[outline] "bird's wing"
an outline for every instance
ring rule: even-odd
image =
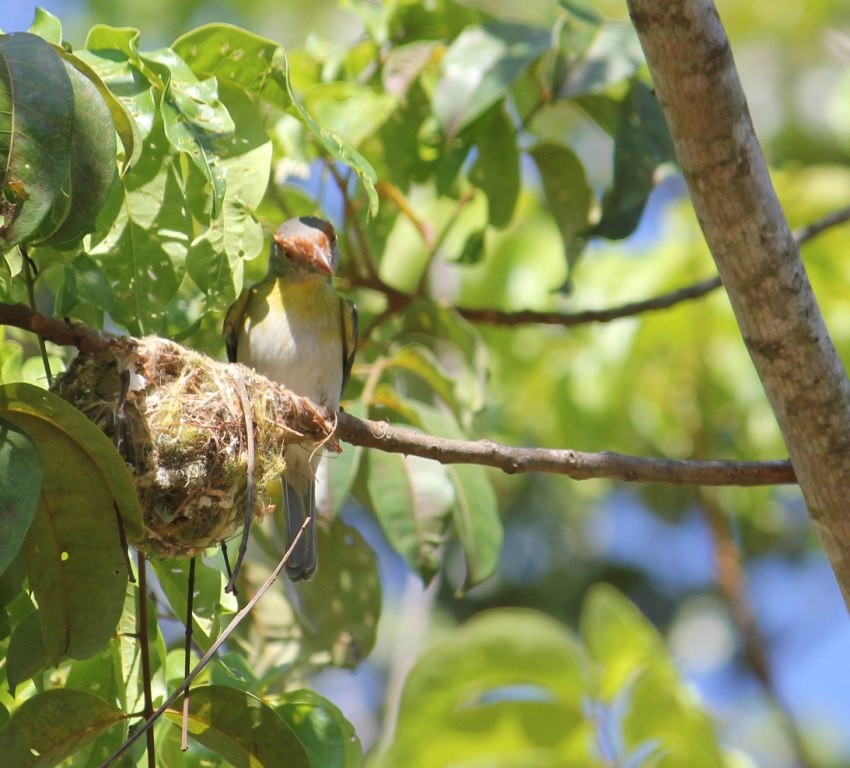
[[[237,361],[237,350],[239,338],[243,328],[246,309],[252,290],[245,288],[237,299],[229,308],[226,313],[224,321],[223,329],[228,360],[232,363]]]
[[[342,388],[343,391],[350,376],[355,357],[358,340],[358,313],[354,303],[344,298],[340,298],[343,360],[343,377]]]

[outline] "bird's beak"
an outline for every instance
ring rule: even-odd
[[[317,271],[329,277],[333,275],[333,261],[332,250],[327,237],[323,233],[318,237],[297,237],[287,236],[278,232],[273,235],[274,242],[286,253],[296,254]]]

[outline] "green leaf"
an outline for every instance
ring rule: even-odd
[[[590,0],[559,0],[558,4],[570,14],[583,21],[590,24],[597,25],[602,22],[602,17],[599,13],[593,6]]]
[[[192,688],[190,696],[188,727],[189,733],[199,742],[233,765],[278,768],[284,765],[288,768],[311,768],[306,751],[290,728],[273,709],[251,694],[226,686],[202,686]],[[182,718],[181,709],[168,709],[165,714],[170,721],[179,726]]]
[[[18,597],[22,592],[24,583],[26,576],[26,565],[23,551],[19,550],[17,554],[0,575],[0,606],[6,606]]]
[[[151,132],[156,114],[156,105],[151,85],[141,72],[133,66],[125,55],[111,49],[99,50],[79,50],[69,60],[96,84],[108,105],[124,149],[122,173],[138,160],[142,147],[142,142]]]
[[[208,309],[221,311],[232,303],[241,290],[243,262],[255,259],[263,251],[263,230],[254,213],[261,202],[266,190],[271,169],[272,153],[271,141],[263,126],[262,117],[255,103],[242,93],[229,87],[222,89],[222,100],[236,123],[236,132],[231,136],[215,142],[219,156],[218,164],[227,177],[227,192],[220,217],[211,221],[207,229],[193,241],[187,256],[186,268],[195,283],[206,295]]]
[[[518,149],[516,128],[503,107],[499,106],[482,117],[471,130],[473,139],[478,149],[478,154],[469,174],[469,181],[484,192],[488,201],[488,221],[493,227],[502,228],[510,224],[520,192],[520,154]]]
[[[583,658],[575,639],[562,624],[540,613],[522,609],[503,609],[481,613],[422,654],[409,674],[402,695],[395,738],[378,765],[415,768],[439,765],[590,765],[591,739],[583,711]]]
[[[486,233],[486,228],[473,231],[466,239],[460,253],[452,261],[457,264],[464,265],[474,265],[480,263],[485,255]]]
[[[440,567],[439,553],[445,538],[448,514],[454,499],[452,486],[444,466],[421,458],[377,451],[368,455],[368,473],[367,486],[372,508],[391,544],[405,559],[411,568],[428,583]]]
[[[115,295],[115,306],[111,313],[114,320],[136,335],[158,332],[165,322],[168,304],[178,291],[185,269],[185,257],[189,244],[189,234],[192,230],[191,220],[174,163],[174,157],[163,151],[165,140],[160,127],[149,136],[140,159],[115,187],[108,205],[114,205],[116,212],[109,229],[89,250],[89,255],[98,262],[108,277]]]
[[[106,312],[110,312],[114,308],[115,297],[104,270],[94,260],[83,254],[79,254],[71,264],[65,266],[65,284],[69,293],[65,304],[60,304],[60,297],[57,296],[57,314],[67,314],[78,301],[88,303]]]
[[[219,83],[226,84],[260,98],[281,110],[287,109],[291,104],[290,89],[287,80],[287,63],[284,49],[278,43],[240,28],[225,24],[208,24],[195,29],[177,39],[171,47],[191,68],[198,77],[216,77]]]
[[[719,748],[718,737],[710,718],[696,703],[692,693],[686,690],[675,677],[659,667],[650,667],[639,674],[629,691],[629,706],[622,725],[625,744],[632,752],[654,745],[652,765],[658,768],[677,768],[684,765],[695,768],[722,768],[728,765]]]
[[[225,172],[219,165],[215,139],[232,134],[235,127],[229,112],[219,99],[217,79],[213,77],[200,81],[187,63],[169,48],[163,48],[143,55],[142,60],[157,71],[165,83],[165,89],[160,102],[160,110],[167,139],[179,152],[187,154],[206,178],[212,190],[212,217],[217,219],[225,194]]]
[[[17,768],[38,768],[57,765],[80,748],[124,719],[125,715],[102,699],[89,693],[70,689],[56,689],[39,693],[23,703],[0,733],[0,753],[8,765]]]
[[[42,244],[65,248],[75,245],[87,233],[94,229],[96,219],[104,205],[117,175],[116,158],[115,131],[110,109],[95,84],[65,59],[64,64],[73,89],[74,101],[74,124],[70,172],[70,209],[74,215],[68,215],[57,229],[52,232]]]
[[[375,644],[381,608],[381,585],[376,554],[356,529],[348,526],[338,516],[328,526],[320,525],[318,532],[319,561],[324,564],[311,580],[297,585],[299,617],[310,630],[304,634],[303,653],[314,655],[321,653],[329,656],[335,666],[353,669],[370,654]]]
[[[316,84],[302,92],[302,101],[304,106],[324,128],[342,137],[354,147],[358,147],[380,129],[397,105],[395,97],[381,90],[350,82],[337,81]]]
[[[609,22],[600,26],[592,43],[578,64],[573,66],[559,93],[559,97],[572,99],[590,94],[599,94],[617,84],[632,78],[645,63],[639,40],[633,26],[629,23],[617,22]]]
[[[57,51],[64,61],[80,72],[96,89],[108,109],[115,130],[119,138],[123,150],[122,173],[126,170],[130,163],[135,161],[140,150],[141,138],[138,127],[122,101],[114,95],[96,70],[89,62],[94,61],[100,64],[108,63],[105,68],[114,72],[114,68],[118,63],[111,60],[105,60],[83,49],[74,54],[70,53],[63,48],[57,48]],[[112,162],[115,166],[116,155],[112,152]]]
[[[311,133],[314,139],[319,142],[331,158],[340,161],[351,168],[360,180],[369,201],[369,213],[373,216],[378,212],[379,200],[375,185],[377,181],[377,175],[370,163],[345,140],[331,131],[327,130],[316,121],[296,96],[289,81],[287,72],[287,81],[294,110],[297,117]]]
[[[454,528],[464,552],[466,567],[466,576],[461,592],[466,590],[490,577],[497,567],[504,537],[495,493],[484,468],[476,465],[449,464],[444,467],[454,489],[454,503],[452,508]],[[459,440],[468,439],[454,420],[441,411],[417,402],[416,409],[428,434]]]
[[[453,309],[428,300],[424,300],[413,303],[404,314],[403,332],[399,340],[418,342],[426,345],[438,355],[448,354],[457,362],[453,374],[455,381],[455,396],[470,414],[479,411],[484,405],[487,377],[489,372],[488,349],[477,328],[463,318]],[[462,426],[468,427],[469,415],[464,413],[460,419]]]
[[[24,430],[0,416],[0,528],[3,532],[0,542],[0,574],[4,573],[19,552],[37,509],[42,482],[42,465],[38,450]]]
[[[311,766],[325,768],[360,768],[362,761],[362,747],[354,728],[345,718],[342,713],[333,703],[311,690],[303,689],[286,693],[280,702],[274,706],[276,712],[295,734],[306,751]]]
[[[193,596],[193,639],[202,650],[206,651],[218,635],[220,628],[223,609],[233,610],[232,598],[225,597],[224,588],[226,583],[222,573],[206,564],[200,558],[196,558],[194,591]],[[190,559],[156,558],[150,561],[156,574],[158,581],[175,615],[184,623],[187,609]]]
[[[31,678],[47,666],[49,661],[43,635],[39,612],[36,608],[26,615],[14,628],[10,640],[6,660],[6,677],[10,692],[14,696],[16,688],[19,684]]]
[[[48,219],[48,227],[59,224],[64,216],[56,220],[67,208],[67,199],[61,195],[66,189],[71,160],[74,114],[73,90],[64,66],[53,46],[29,32],[0,36],[0,249],[5,249],[17,243],[27,241]]]
[[[62,29],[60,20],[48,11],[40,7],[36,7],[33,22],[28,31],[55,45],[61,45],[62,41]]]
[[[602,217],[590,233],[612,239],[621,239],[631,234],[638,224],[647,199],[655,185],[658,166],[676,161],[676,155],[663,114],[653,91],[641,82],[635,80],[622,106],[615,142],[613,185],[604,194],[602,205]]]
[[[520,24],[493,22],[465,29],[449,47],[443,58],[443,75],[437,85],[433,99],[434,112],[447,135],[451,138],[506,95],[512,84],[529,65],[550,47],[550,34],[548,30]]]
[[[654,627],[622,594],[609,585],[600,583],[593,586],[585,600],[580,621],[580,633],[590,654],[602,669],[598,683],[600,697],[606,701],[613,699],[630,680],[652,664],[669,667],[668,655],[663,643]]]
[[[38,602],[48,654],[54,663],[64,656],[87,658],[107,642],[120,616],[128,573],[117,526],[116,508],[120,513],[129,541],[138,540],[142,534],[141,512],[128,468],[108,438],[78,411],[57,396],[33,386],[21,383],[0,386],[0,414],[26,432],[38,448],[44,471],[40,505],[24,543],[30,586]]]
[[[584,234],[588,226],[588,218],[593,200],[593,194],[587,180],[584,167],[576,155],[564,145],[546,142],[537,144],[529,151],[539,170],[547,203],[558,226],[564,245],[565,258],[570,268],[575,264],[585,244]]]

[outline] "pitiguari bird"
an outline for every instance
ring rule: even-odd
[[[334,411],[338,409],[342,392],[350,374],[357,345],[358,325],[355,305],[338,294],[330,281],[340,260],[334,227],[328,222],[310,215],[285,221],[274,234],[267,275],[261,282],[243,292],[225,315],[224,329],[228,358],[254,368],[259,373],[292,391]],[[285,567],[289,578],[294,581],[312,578],[317,566],[317,542],[315,512],[315,472],[320,458],[311,446],[293,444],[287,448],[281,485],[286,549],[290,548],[308,516],[312,519],[294,548]]]

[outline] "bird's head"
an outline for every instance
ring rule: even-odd
[[[298,272],[306,276],[312,274],[327,277],[332,276],[339,262],[339,255],[336,236],[333,226],[326,221],[310,215],[291,219],[283,223],[274,234],[270,265],[270,270],[280,274],[290,274]]]

